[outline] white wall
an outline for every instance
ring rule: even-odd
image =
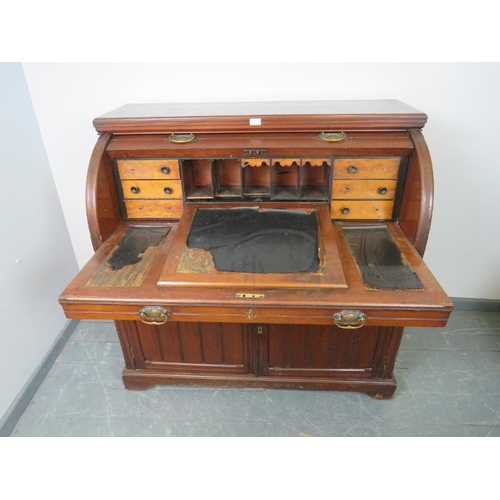
[[[84,190],[87,165],[96,137],[91,122],[95,117],[127,103],[142,102],[176,102],[347,99],[395,98],[405,102],[428,114],[430,120],[424,130],[434,160],[436,189],[434,219],[425,260],[451,296],[499,299],[500,295],[500,267],[497,262],[500,239],[497,219],[500,178],[497,150],[498,130],[496,115],[500,107],[500,64],[384,63],[240,63],[182,63],[56,64],[30,63],[23,66],[78,262],[81,267],[92,254],[85,216]]]
[[[67,321],[57,301],[58,296],[77,270],[77,265],[38,126],[21,65],[1,63],[0,69],[0,152],[2,175],[0,206],[2,217],[2,231],[0,257],[0,343],[2,355],[0,366],[0,420],[43,358]]]

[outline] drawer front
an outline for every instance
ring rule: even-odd
[[[386,220],[391,219],[393,210],[394,203],[392,199],[387,201],[383,200],[368,201],[352,200],[334,200],[331,204],[331,215],[332,219],[358,219],[381,220]]]
[[[127,200],[124,202],[128,219],[139,219],[146,218],[156,219],[171,218],[178,219],[182,216],[183,210],[183,201],[155,200]]]
[[[182,199],[182,189],[180,180],[169,180],[122,180],[122,186],[124,199]]]
[[[179,168],[179,164],[178,160],[164,159],[129,159],[125,160],[117,160],[119,175],[121,179],[180,179]]]
[[[379,180],[349,180],[339,179],[334,182],[332,188],[332,199],[380,199],[391,200],[395,197],[397,181],[395,180],[387,180],[383,179]]]
[[[349,158],[345,159],[334,159],[333,179],[397,179],[400,162],[400,158],[378,158],[366,159]]]

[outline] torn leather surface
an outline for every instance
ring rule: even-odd
[[[320,263],[318,248],[318,221],[316,211],[277,209],[242,208],[226,209],[198,209],[194,217],[187,241],[188,248],[207,250],[212,253],[216,269],[222,271],[248,273],[305,273],[317,271]]]
[[[148,227],[134,226],[128,228],[125,234],[119,241],[116,249],[109,258],[108,263],[109,267],[113,270],[117,270],[129,265],[137,263],[141,259],[141,255],[145,252],[147,248],[158,245],[170,231],[170,227]]]
[[[378,289],[394,290],[423,289],[423,284],[403,258],[402,253],[400,249],[385,226],[375,227],[344,227],[343,231],[353,255],[361,272],[364,283],[367,287]]]

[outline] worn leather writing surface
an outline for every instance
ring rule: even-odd
[[[170,229],[167,227],[151,227],[133,226],[128,228],[125,234],[118,242],[117,247],[108,260],[109,267],[113,270],[117,270],[129,265],[136,263],[141,259],[141,255],[145,252],[147,248],[158,245],[162,239],[166,236]]]
[[[214,209],[198,209],[195,214],[187,240],[187,247],[211,251],[216,269],[220,271],[251,273],[308,273],[317,271],[319,267],[318,242],[318,221],[316,211],[276,209],[240,208]]]
[[[393,289],[397,290],[418,289],[424,288],[420,280],[404,260],[400,249],[385,226],[375,227],[345,227],[343,231],[361,272],[364,283],[367,287],[386,290]]]

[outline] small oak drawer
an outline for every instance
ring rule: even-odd
[[[119,175],[121,179],[180,179],[179,168],[179,164],[178,160],[164,159],[129,159],[125,160],[117,160]]]
[[[122,186],[124,199],[182,199],[182,189],[180,180],[166,180],[162,181],[158,180],[122,180]]]
[[[397,180],[354,180],[340,179],[334,181],[332,187],[332,199],[383,199],[390,200],[395,198]]]
[[[386,201],[381,200],[371,201],[362,201],[358,200],[354,201],[348,200],[334,200],[331,204],[331,219],[356,219],[379,220],[386,220],[391,219],[392,215],[394,202],[392,200]]]
[[[334,179],[397,179],[400,162],[400,158],[374,158],[370,159],[349,158],[345,159],[334,159],[333,175]]]
[[[157,219],[172,218],[177,219],[181,217],[183,212],[183,201],[155,200],[125,200],[125,206],[128,219],[135,219],[150,218]]]

